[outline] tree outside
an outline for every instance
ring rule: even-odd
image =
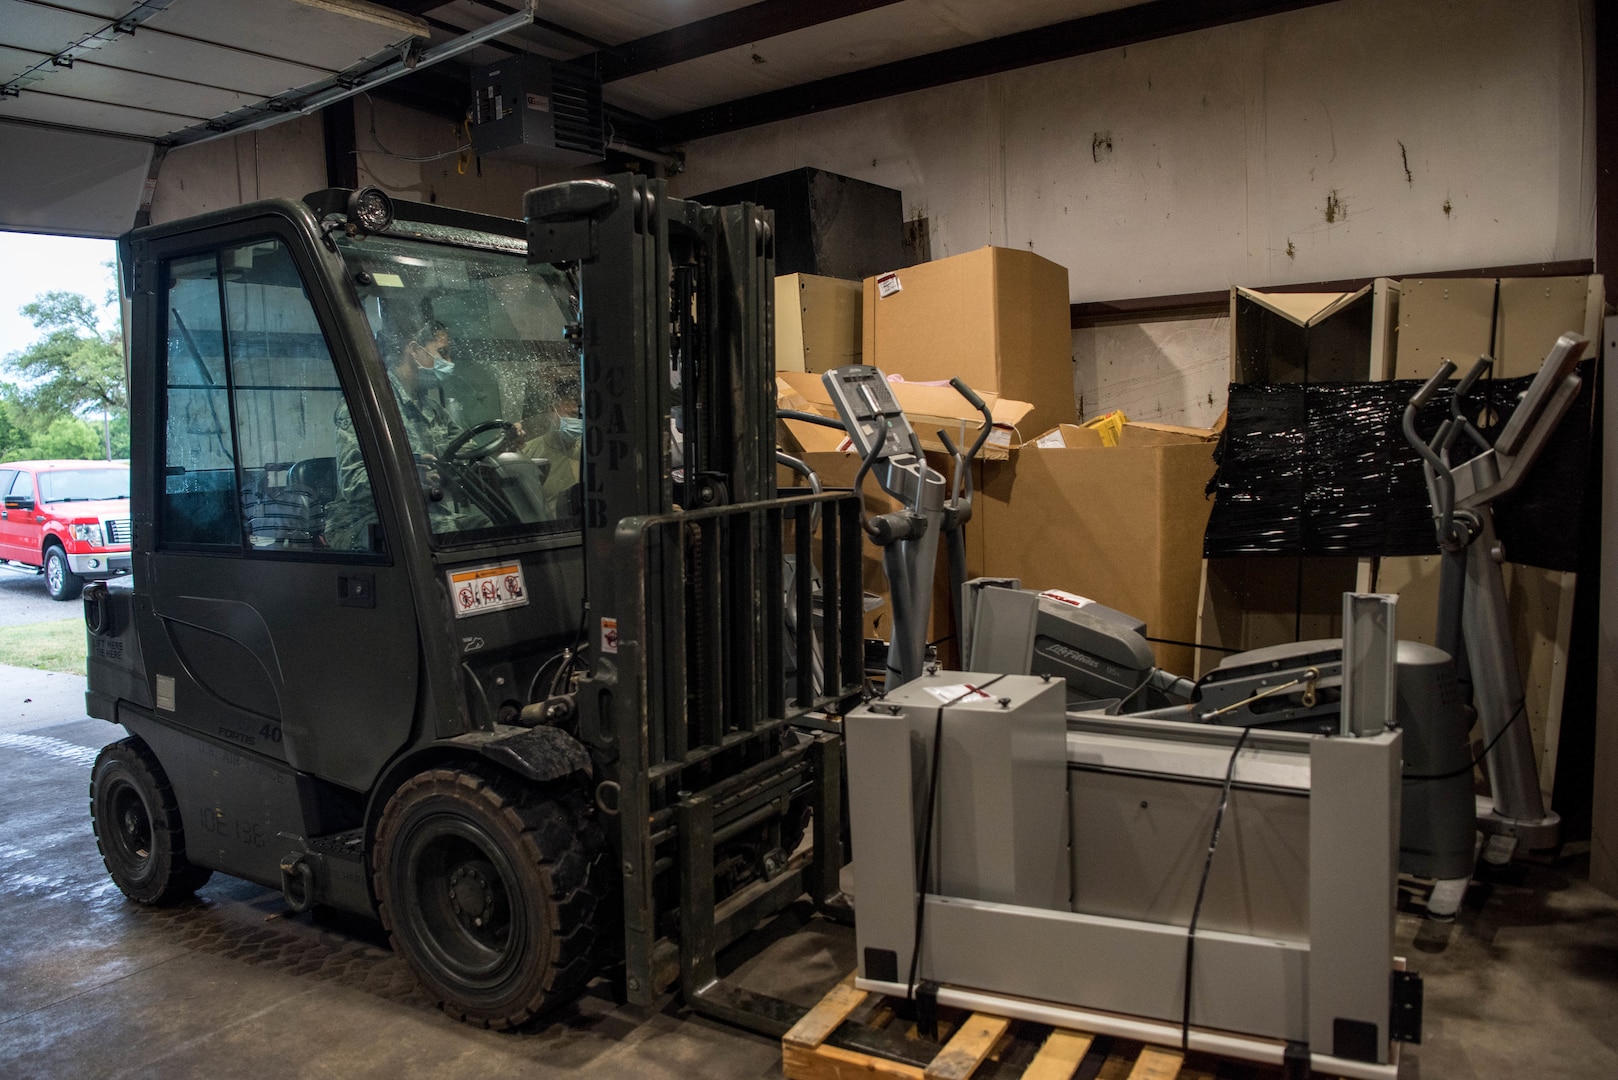
[[[7,356],[0,364],[16,381],[0,385],[0,460],[122,458],[129,456],[128,394],[121,332],[101,330],[101,310],[88,296],[52,290],[19,308],[43,336],[25,349]]]

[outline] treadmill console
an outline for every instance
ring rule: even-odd
[[[873,446],[881,443],[874,460],[878,461],[913,452],[913,430],[896,400],[882,370],[866,365],[849,365],[823,373],[822,380],[848,433],[862,458],[870,454]]]

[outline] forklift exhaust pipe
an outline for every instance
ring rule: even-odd
[[[314,877],[312,868],[302,854],[292,854],[283,858],[280,864],[281,884],[284,901],[293,912],[301,914],[311,910],[315,903]]]

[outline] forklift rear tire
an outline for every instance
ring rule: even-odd
[[[63,549],[53,543],[45,552],[45,558],[43,570],[49,595],[54,599],[60,601],[68,601],[79,597],[85,584],[85,579],[72,571]]]
[[[92,822],[104,864],[118,888],[131,900],[151,907],[171,904],[190,896],[210,878],[212,871],[192,865],[185,857],[184,835],[176,799],[161,766],[138,738],[132,737],[103,747],[93,767],[90,788]]]
[[[492,771],[445,767],[412,777],[390,798],[379,823],[375,846],[374,883],[380,917],[393,945],[446,1012],[467,1023],[497,1029],[516,1027],[576,997],[599,965],[605,844],[581,791],[540,792]]]

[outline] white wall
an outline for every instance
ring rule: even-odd
[[[671,183],[676,195],[698,192],[804,166],[823,168],[900,189],[907,216],[928,218],[934,258],[995,244],[1030,248],[1066,266],[1074,302],[1483,266],[1588,258],[1594,251],[1593,0],[1340,0],[1331,4],[992,76],[697,141],[687,147],[687,171]],[[1224,320],[1184,322],[1101,327],[1074,332],[1075,386],[1088,416],[1120,406],[1134,418],[1206,424],[1223,408]],[[451,151],[465,135],[452,122],[364,96],[355,102],[360,180],[399,196],[514,217],[527,188],[570,175],[487,159],[459,174],[454,155],[425,162],[403,160]],[[153,214],[158,221],[263,197],[297,197],[326,185],[322,133],[318,117],[172,152],[162,166]]]
[[[1129,419],[1193,427],[1211,427],[1225,408],[1230,377],[1229,317],[1207,317],[1195,319],[1158,319],[1135,322],[1115,322],[1073,330],[1073,354],[1076,402],[1081,420],[1089,420],[1113,410],[1122,410]]]
[[[675,182],[676,193],[701,191],[808,165],[899,188],[908,214],[928,217],[934,258],[994,244],[1031,248],[1068,267],[1074,302],[1224,289],[1233,283],[1259,285],[1589,257],[1594,249],[1593,0],[1341,0],[1322,6],[1025,69],[697,141],[688,148],[688,171]]]
[[[168,153],[160,165],[152,206],[152,222],[158,223],[267,198],[297,198],[326,186],[323,133],[319,116],[296,119],[259,131],[178,148]]]
[[[1029,248],[1068,267],[1073,302],[1223,290],[1234,284],[1259,286],[1592,257],[1594,247],[1593,0],[1343,0],[1322,6],[1057,62],[697,141],[688,148],[688,171],[674,182],[677,193],[698,192],[808,165],[900,189],[907,217],[926,216],[935,259],[992,244]],[[1102,326],[1074,331],[1075,388],[1087,416],[1122,407],[1132,418],[1208,424],[1223,410],[1229,325],[1227,319]]]
[[[562,175],[494,159],[472,160],[461,173],[454,152],[466,135],[451,121],[384,100],[361,95],[355,103],[359,183],[377,186],[397,197],[510,217],[520,217],[523,192]],[[154,223],[265,198],[297,198],[328,186],[322,121],[318,115],[290,121],[264,130],[178,148],[162,161],[153,206]]]

